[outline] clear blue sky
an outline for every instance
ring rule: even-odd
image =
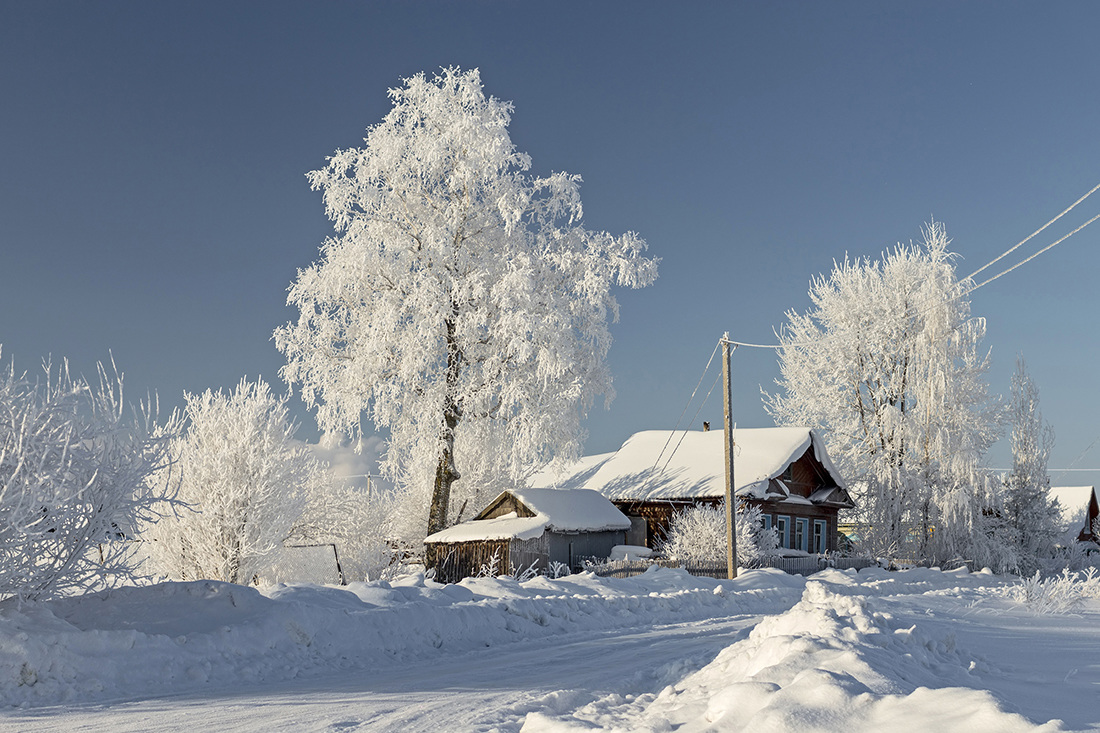
[[[588,452],[611,451],[637,429],[673,427],[720,333],[751,341],[769,341],[787,309],[806,309],[808,281],[846,254],[875,256],[899,240],[915,239],[930,216],[946,223],[965,274],[1013,245],[1100,181],[1100,104],[1096,42],[1100,4],[1092,2],[596,2],[273,2],[6,2],[0,5],[0,337],[4,359],[31,370],[44,355],[64,356],[86,373],[112,349],[133,399],[155,390],[169,407],[185,392],[232,386],[245,374],[280,384],[272,330],[295,315],[285,304],[285,289],[332,229],[304,176],[336,149],[355,146],[390,107],[385,90],[411,74],[445,65],[480,68],[487,92],[516,104],[510,135],[539,171],[564,170],[581,175],[589,228],[639,232],[662,261],[661,277],[651,289],[619,293],[622,312],[610,358],[619,394],[611,409],[591,416]],[[992,390],[1006,393],[1017,353],[1027,358],[1058,439],[1052,466],[1068,466],[1100,433],[1100,397],[1096,387],[1100,222],[973,296],[973,311],[988,318]],[[736,416],[741,427],[768,425],[758,392],[777,376],[774,353],[741,349],[734,356]],[[1099,194],[1022,250],[1023,257],[1100,211]],[[1100,483],[1100,474],[1066,474],[1056,483]],[[717,390],[698,419],[721,419]],[[1100,444],[1077,465],[1100,468]],[[1009,453],[1000,444],[990,462],[1004,466]],[[304,438],[315,434],[311,418],[302,411]]]

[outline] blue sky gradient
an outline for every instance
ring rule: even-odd
[[[662,262],[661,277],[651,289],[619,293],[622,311],[611,356],[619,397],[589,419],[588,452],[612,451],[635,430],[673,427],[721,332],[746,341],[770,341],[788,309],[805,310],[809,280],[845,256],[876,256],[899,240],[917,239],[929,218],[945,222],[965,275],[1022,239],[1100,181],[1096,43],[1100,5],[1088,2],[748,2],[481,2],[157,3],[4,2],[0,8],[0,329],[4,360],[29,370],[50,353],[88,374],[112,350],[133,399],[156,390],[164,407],[181,403],[183,392],[234,386],[244,374],[277,383],[282,359],[270,339],[274,328],[294,317],[284,295],[298,268],[310,264],[331,227],[304,176],[338,148],[354,147],[391,106],[385,90],[418,71],[449,65],[480,68],[487,93],[515,102],[511,138],[540,171],[580,173],[588,228],[639,232]],[[973,312],[988,319],[992,391],[1006,394],[1017,353],[1026,357],[1058,437],[1052,466],[1067,467],[1100,435],[1100,398],[1096,390],[1099,224],[972,296]],[[734,354],[735,416],[744,427],[769,425],[759,395],[778,375],[773,352],[741,349]],[[1099,193],[1004,263],[1010,265],[1100,212]],[[1098,483],[1100,473],[1054,475],[1057,484]],[[721,419],[717,389],[696,421]],[[1004,440],[990,455],[991,465],[1008,465]],[[1100,444],[1076,465],[1100,468]],[[311,419],[297,404],[304,437],[316,436]]]

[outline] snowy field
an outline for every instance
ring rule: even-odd
[[[746,571],[736,581],[716,581],[660,568],[631,579],[602,579],[586,573],[557,580],[468,579],[457,585],[438,585],[420,576],[344,587],[278,586],[261,591],[217,582],[169,583],[39,603],[0,602],[0,730],[488,731],[907,730],[1023,731],[1100,730],[1100,601],[1093,597],[1068,613],[1040,614],[1016,601],[1017,580],[982,573],[906,570],[827,571],[805,579],[772,570]]]

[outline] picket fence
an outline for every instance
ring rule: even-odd
[[[601,577],[627,578],[643,573],[651,566],[683,569],[693,576],[709,577],[723,579],[727,578],[727,565],[723,562],[707,562],[703,561],[687,562],[659,559],[657,560],[623,560],[606,562],[588,566],[586,569]],[[764,558],[753,565],[757,568],[770,567],[779,569],[790,574],[809,575],[828,568],[845,569],[860,569],[877,565],[876,561],[870,558],[850,557],[837,557],[825,555],[812,555],[803,557],[780,557]]]

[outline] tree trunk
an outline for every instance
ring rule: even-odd
[[[436,472],[429,512],[427,535],[446,529],[449,503],[452,483],[460,477],[456,467],[454,454],[455,432],[463,411],[455,398],[458,387],[459,372],[463,359],[455,338],[455,322],[458,312],[457,304],[452,304],[453,318],[445,322],[448,351],[447,376],[447,392],[443,412],[443,445]]]
[[[447,515],[452,483],[460,477],[454,461],[454,439],[453,428],[457,423],[457,419],[453,420],[447,419],[448,429],[446,433],[442,454],[436,471],[430,507],[427,534],[432,534],[446,528],[447,524]]]

